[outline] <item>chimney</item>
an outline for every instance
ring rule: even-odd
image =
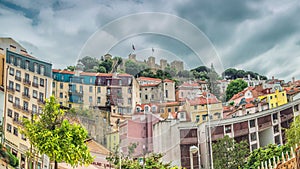
[[[15,52],[16,52],[16,46],[12,45],[10,45],[10,49],[8,50]]]

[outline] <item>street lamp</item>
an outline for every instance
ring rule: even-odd
[[[194,169],[193,162],[193,154],[194,154],[199,151],[198,147],[193,145],[194,146],[190,146],[189,150],[190,154],[190,163],[191,169]]]

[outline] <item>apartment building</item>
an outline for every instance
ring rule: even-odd
[[[51,93],[52,79],[52,64],[39,60],[36,58],[27,54],[25,50],[21,50],[21,52],[17,53],[18,50],[16,46],[21,46],[19,45],[11,44],[10,49],[5,51],[5,60],[4,69],[6,70],[4,75],[5,91],[3,132],[4,130],[4,144],[7,149],[20,159],[20,168],[27,168],[26,152],[28,152],[30,148],[30,142],[20,132],[21,127],[22,129],[21,119],[24,118],[32,119],[33,116],[42,112],[42,108],[45,102],[45,99],[49,97]],[[40,158],[36,165],[42,168],[43,162]]]
[[[61,105],[72,108],[84,108],[82,109],[94,108],[102,110],[111,112],[117,114],[132,114],[135,108],[135,104],[140,102],[138,96],[139,86],[136,80],[131,75],[127,74],[120,74],[98,73],[84,72],[76,70],[75,72],[64,70],[53,70],[53,93],[58,99]]]
[[[165,102],[171,102],[175,101],[175,82],[171,80],[167,79],[163,80],[156,78],[142,77],[138,77],[140,78],[137,78],[138,83],[140,86],[140,93],[139,91],[141,103],[153,103],[158,102],[156,103]]]

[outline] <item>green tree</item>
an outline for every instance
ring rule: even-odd
[[[67,68],[66,69],[70,71],[75,71],[76,66],[67,66]]]
[[[95,58],[88,56],[85,57],[79,60],[84,66],[84,71],[93,70],[95,66],[96,67],[97,67],[99,63],[99,60]]]
[[[219,169],[225,169],[223,168],[230,169],[235,169],[243,167],[245,162],[245,158],[246,158],[249,152],[248,146],[248,142],[242,141],[239,143],[235,142],[235,140],[226,135],[224,138],[217,140],[217,142],[212,144],[213,148],[213,152],[214,168]]]
[[[256,149],[252,151],[247,159],[246,166],[245,164],[244,169],[257,169],[261,164],[261,162],[263,162],[267,161],[275,156],[276,157],[281,155],[283,151],[284,153],[290,150],[289,146],[287,145],[280,146],[273,144],[269,144],[268,146]]]
[[[125,63],[125,72],[134,76],[138,74],[141,70],[139,65],[137,65],[139,64],[131,60],[127,60]]]
[[[106,73],[107,72],[105,67],[104,66],[100,66],[97,68],[97,72],[102,73]]]
[[[294,120],[291,124],[289,129],[286,130],[286,134],[288,143],[290,146],[293,146],[300,143],[300,116],[296,116],[294,119]]]
[[[244,80],[240,79],[236,79],[236,80],[231,81],[228,86],[226,90],[226,101],[230,100],[233,96],[234,95],[245,89],[248,85]]]
[[[55,162],[55,169],[58,169],[57,162],[65,162],[69,164],[73,167],[79,165],[87,165],[92,163],[93,159],[85,143],[86,138],[87,139],[88,135],[87,131],[79,124],[71,124],[68,120],[64,119],[64,115],[65,111],[61,109],[54,96],[51,96],[49,100],[48,98],[45,105],[43,109],[43,113],[38,116],[40,117],[35,116],[32,122],[27,119],[23,119],[24,128],[21,132],[29,139],[31,144],[42,154],[46,154],[51,160]]]
[[[109,58],[101,62],[98,66],[98,69],[100,67],[104,67],[106,69],[106,73],[107,73],[111,72],[113,64],[113,60]]]

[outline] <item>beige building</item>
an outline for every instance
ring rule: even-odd
[[[175,82],[171,80],[167,79],[163,80],[155,78],[142,77],[138,77],[137,80],[140,86],[140,95],[141,103],[166,102],[171,102],[175,101]]]
[[[117,147],[118,147],[119,143],[119,133],[116,129],[115,131],[113,131],[107,134],[106,137],[107,149],[111,151],[112,152],[114,152]]]
[[[30,151],[30,143],[20,131],[22,127],[21,120],[23,118],[31,119],[33,115],[41,113],[45,99],[49,97],[51,93],[52,75],[52,70],[51,72],[52,64],[39,60],[34,57],[27,54],[25,50],[19,50],[20,45],[13,41],[11,41],[10,48],[4,52],[5,59],[4,70],[4,75],[5,91],[3,132],[4,130],[4,144],[7,149],[20,159],[20,168],[27,168],[26,152]],[[44,164],[41,158],[36,164],[37,166],[42,167]]]

